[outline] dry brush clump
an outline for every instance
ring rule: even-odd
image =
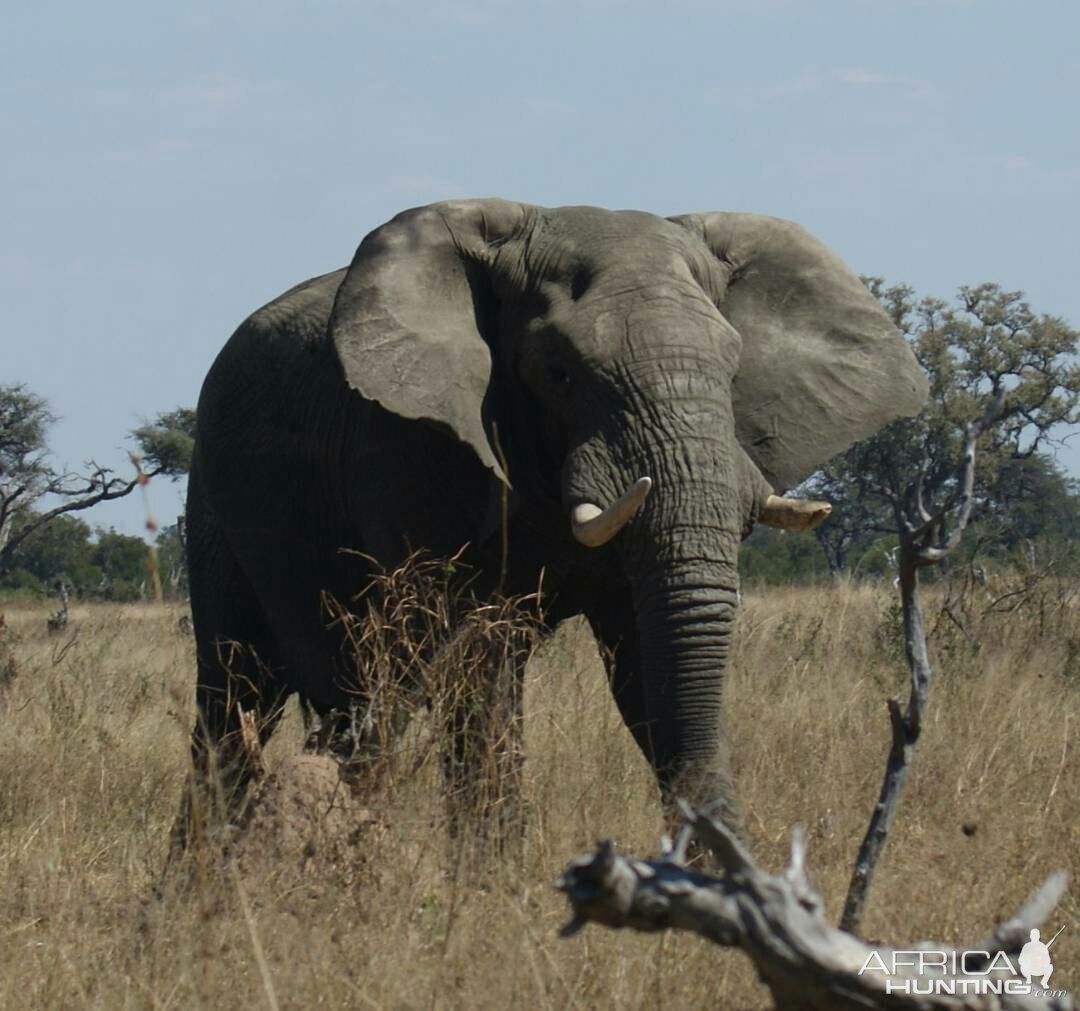
[[[4,614],[0,612],[0,690],[10,685],[18,674],[18,664],[15,653],[15,648],[18,641],[16,634],[9,627]]]
[[[1008,650],[1039,654],[1048,671],[1061,672],[1065,677],[1074,679],[1080,676],[1080,632],[1076,618],[1080,610],[1080,580],[1058,574],[1052,561],[1040,566],[1033,563],[989,574],[971,559],[956,566],[940,584],[928,610],[932,635],[944,660],[959,674],[978,669],[981,656]]]
[[[457,815],[484,820],[520,835],[517,809],[522,758],[521,672],[540,639],[538,595],[478,602],[470,595],[469,574],[458,558],[438,559],[417,553],[395,570],[380,572],[347,606],[327,596],[323,605],[332,625],[341,629],[346,668],[352,681],[342,685],[351,701],[346,713],[315,721],[308,738],[339,756],[347,779],[360,788],[389,787],[435,757],[442,766],[452,826],[457,826]],[[421,715],[425,727],[409,727]]]
[[[268,982],[279,1007],[767,1008],[770,996],[741,956],[717,954],[694,937],[585,933],[574,943],[558,940],[566,905],[551,887],[569,857],[611,834],[625,852],[651,850],[664,825],[654,777],[620,722],[592,638],[580,619],[567,623],[532,656],[523,682],[524,757],[519,784],[529,814],[520,854],[504,850],[480,868],[463,859],[448,825],[435,720],[419,700],[381,785],[360,805],[375,816],[344,860],[321,848],[312,855],[267,847],[240,879],[210,870],[186,890],[161,889],[161,870],[187,764],[194,662],[192,640],[176,632],[177,612],[166,606],[76,606],[69,620],[79,639],[57,663],[41,609],[9,612],[20,676],[0,698],[0,1007],[266,1008]],[[1075,746],[1080,684],[1066,672],[1067,637],[1080,635],[1080,612],[1072,606],[1041,640],[1037,606],[983,619],[980,647],[958,668],[941,660],[948,632],[932,633],[943,586],[927,591],[930,649],[941,671],[901,810],[876,878],[864,929],[868,937],[934,937],[963,943],[1019,906],[1031,886],[1058,866],[1080,875],[1080,766]],[[891,587],[830,586],[746,596],[739,618],[729,688],[732,743],[753,853],[767,869],[785,866],[791,825],[806,824],[811,868],[831,922],[838,919],[854,853],[877,792],[888,735],[883,699],[904,689],[904,660],[889,650]],[[1054,948],[1055,982],[1075,990],[1080,956],[1080,908],[1069,894],[1048,928],[1066,927]],[[301,759],[306,732],[300,708],[292,705],[263,756],[268,780]]]
[[[323,601],[330,625],[340,628],[347,677],[341,685],[350,701],[345,711],[318,716],[304,707],[304,752],[288,754],[269,771],[251,713],[240,713],[244,744],[256,776],[224,863],[207,867],[200,853],[193,854],[202,887],[223,870],[235,889],[269,1001],[277,1002],[250,910],[262,910],[266,890],[276,888],[284,865],[308,880],[307,894],[338,895],[377,888],[387,865],[424,862],[423,848],[396,835],[393,855],[387,860],[387,840],[395,820],[394,803],[405,785],[422,780],[435,797],[445,792],[447,818],[428,811],[428,833],[450,843],[445,852],[460,869],[478,862],[493,867],[493,855],[520,850],[523,822],[520,810],[521,732],[521,669],[538,641],[538,616],[529,610],[533,597],[478,603],[469,596],[467,575],[457,559],[437,560],[416,554],[396,570],[381,573],[347,605],[328,597]]]
[[[380,572],[349,602],[324,597],[327,624],[341,635],[342,653],[337,669],[344,705],[321,715],[304,702],[305,748],[290,755],[272,772],[267,770],[253,713],[239,712],[243,747],[253,780],[237,820],[222,833],[206,819],[213,816],[202,791],[190,792],[182,815],[196,850],[213,842],[223,857],[250,871],[264,855],[291,859],[322,874],[330,865],[348,877],[366,873],[364,854],[400,787],[437,765],[443,779],[432,791],[446,794],[446,822],[457,846],[464,844],[488,861],[493,850],[520,845],[523,828],[521,804],[521,672],[540,636],[534,597],[478,602],[469,593],[469,573],[457,558],[439,560],[417,553],[393,570]],[[207,853],[189,854],[200,867]]]

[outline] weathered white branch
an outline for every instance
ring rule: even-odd
[[[781,877],[761,871],[744,845],[719,821],[702,812],[685,809],[686,828],[713,853],[726,874],[719,879],[685,866],[685,832],[680,832],[681,847],[668,845],[663,858],[643,861],[619,854],[610,842],[601,843],[595,852],[572,862],[557,884],[569,900],[574,916],[561,933],[569,937],[590,922],[647,932],[669,929],[692,931],[719,945],[740,947],[752,961],[781,1011],[848,1011],[898,1008],[927,1010],[968,1008],[1066,1011],[1074,1006],[1069,996],[1040,996],[1037,981],[1030,993],[978,994],[979,981],[992,980],[995,987],[1024,988],[1008,971],[983,976],[987,960],[967,959],[967,970],[950,972],[952,947],[918,944],[905,949],[872,947],[828,923],[821,901],[805,874],[805,836],[796,828],[789,866]],[[1051,876],[1016,914],[970,951],[1013,956],[1031,928],[1040,926],[1064,894],[1067,879],[1062,872]],[[916,982],[922,990],[918,995],[902,992]],[[897,972],[889,975],[877,967],[895,965]],[[943,989],[954,991],[926,995],[925,989]],[[922,959],[923,966],[903,966]],[[894,952],[905,952],[893,963]],[[946,962],[945,970],[931,963]]]
[[[900,534],[899,579],[906,658],[911,673],[908,706],[902,714],[897,700],[887,700],[891,731],[891,744],[879,796],[855,861],[840,924],[842,930],[855,934],[858,930],[876,865],[894,818],[910,762],[920,734],[932,676],[918,592],[919,569],[942,562],[958,545],[971,516],[974,494],[976,442],[1000,414],[1004,403],[1004,390],[999,390],[981,417],[966,427],[959,481],[961,492],[956,517],[948,536],[944,536],[945,510],[929,515],[924,503],[922,491],[924,471],[917,478],[914,494],[906,497],[914,502],[915,516],[906,515],[898,499],[895,503]]]

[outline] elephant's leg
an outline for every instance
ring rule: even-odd
[[[325,709],[307,698],[302,702],[305,727],[304,749],[308,752],[330,754],[340,763],[342,777],[356,794],[366,796],[376,793],[386,782],[394,766],[396,745],[406,730],[416,707],[411,696],[397,686],[381,692],[376,684],[376,690],[353,688],[345,705]]]
[[[623,593],[615,589],[598,605],[588,608],[586,615],[597,641],[605,666],[612,694],[623,720],[646,759],[655,769],[656,757],[644,686],[642,681],[638,634],[628,587]]]
[[[253,771],[251,757],[243,739],[240,717],[243,711],[253,715],[262,746],[267,743],[281,716],[286,695],[281,685],[264,677],[267,653],[256,644],[233,640],[221,642],[213,660],[199,662],[199,678],[196,690],[196,719],[191,738],[192,769],[181,802],[181,809],[174,827],[171,852],[174,857],[179,855],[195,837],[216,834],[235,821],[240,812]]]
[[[205,518],[189,499],[189,542],[196,537],[199,550],[191,552],[191,596],[197,647],[196,719],[191,738],[192,768],[173,832],[171,855],[178,856],[202,829],[214,834],[238,816],[252,772],[252,757],[244,745],[240,719],[242,711],[252,713],[264,745],[278,722],[288,690],[277,660],[277,645],[252,589],[215,524]]]

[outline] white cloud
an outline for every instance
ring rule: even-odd
[[[896,83],[901,79],[892,75],[857,67],[855,68],[843,68],[832,71],[833,78],[840,83],[845,84],[868,86],[885,86]]]
[[[219,120],[240,113],[247,115],[254,109],[271,107],[277,110],[287,106],[299,107],[300,101],[294,90],[281,81],[259,81],[218,72],[159,87],[139,88],[115,85],[94,89],[78,99],[96,110],[110,114],[129,114],[145,112],[188,119]]]
[[[705,101],[709,104],[726,104],[734,100],[765,103],[837,94],[876,90],[909,99],[928,99],[936,96],[937,88],[931,81],[900,74],[895,74],[860,66],[842,67],[826,67],[810,66],[795,76],[766,83],[731,86],[715,86],[706,90]]]

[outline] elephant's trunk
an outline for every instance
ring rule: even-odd
[[[614,503],[644,474],[653,479],[651,492],[613,540],[630,583],[638,638],[637,656],[623,660],[638,669],[624,674],[640,681],[645,733],[634,732],[653,764],[666,797],[682,796],[700,803],[720,802],[730,822],[736,821],[722,717],[722,694],[738,597],[737,547],[748,519],[769,489],[763,480],[750,482],[745,456],[736,439],[730,384],[722,378],[733,370],[738,349],[724,330],[710,321],[711,305],[694,316],[667,316],[669,302],[659,301],[625,321],[627,356],[612,373],[612,387],[620,392],[585,438],[573,444],[565,472],[564,494],[568,506],[584,502]],[[656,332],[679,332],[678,344],[659,352],[647,336]]]
[[[684,454],[659,452],[635,454],[620,469],[627,474],[649,467],[658,476],[651,494],[614,542],[631,585],[634,622],[638,639],[636,657],[623,659],[637,668],[623,675],[639,678],[644,710],[635,717],[635,735],[653,765],[666,800],[682,797],[698,803],[719,804],[719,812],[733,827],[739,825],[729,766],[723,716],[723,689],[738,601],[737,551],[744,520],[738,467],[726,465],[732,457],[718,439],[710,446],[703,441],[688,464]],[[604,454],[593,446],[592,461]],[[608,486],[621,487],[619,478],[611,479]]]
[[[738,597],[735,539],[715,529],[694,532],[683,529],[666,535],[668,549],[635,581],[634,590],[643,684],[649,714],[652,755],[660,784],[668,800],[681,796],[698,803],[718,803],[726,820],[735,826],[738,822],[729,766],[723,715],[723,682],[728,662]],[[675,543],[685,536],[686,544]]]

